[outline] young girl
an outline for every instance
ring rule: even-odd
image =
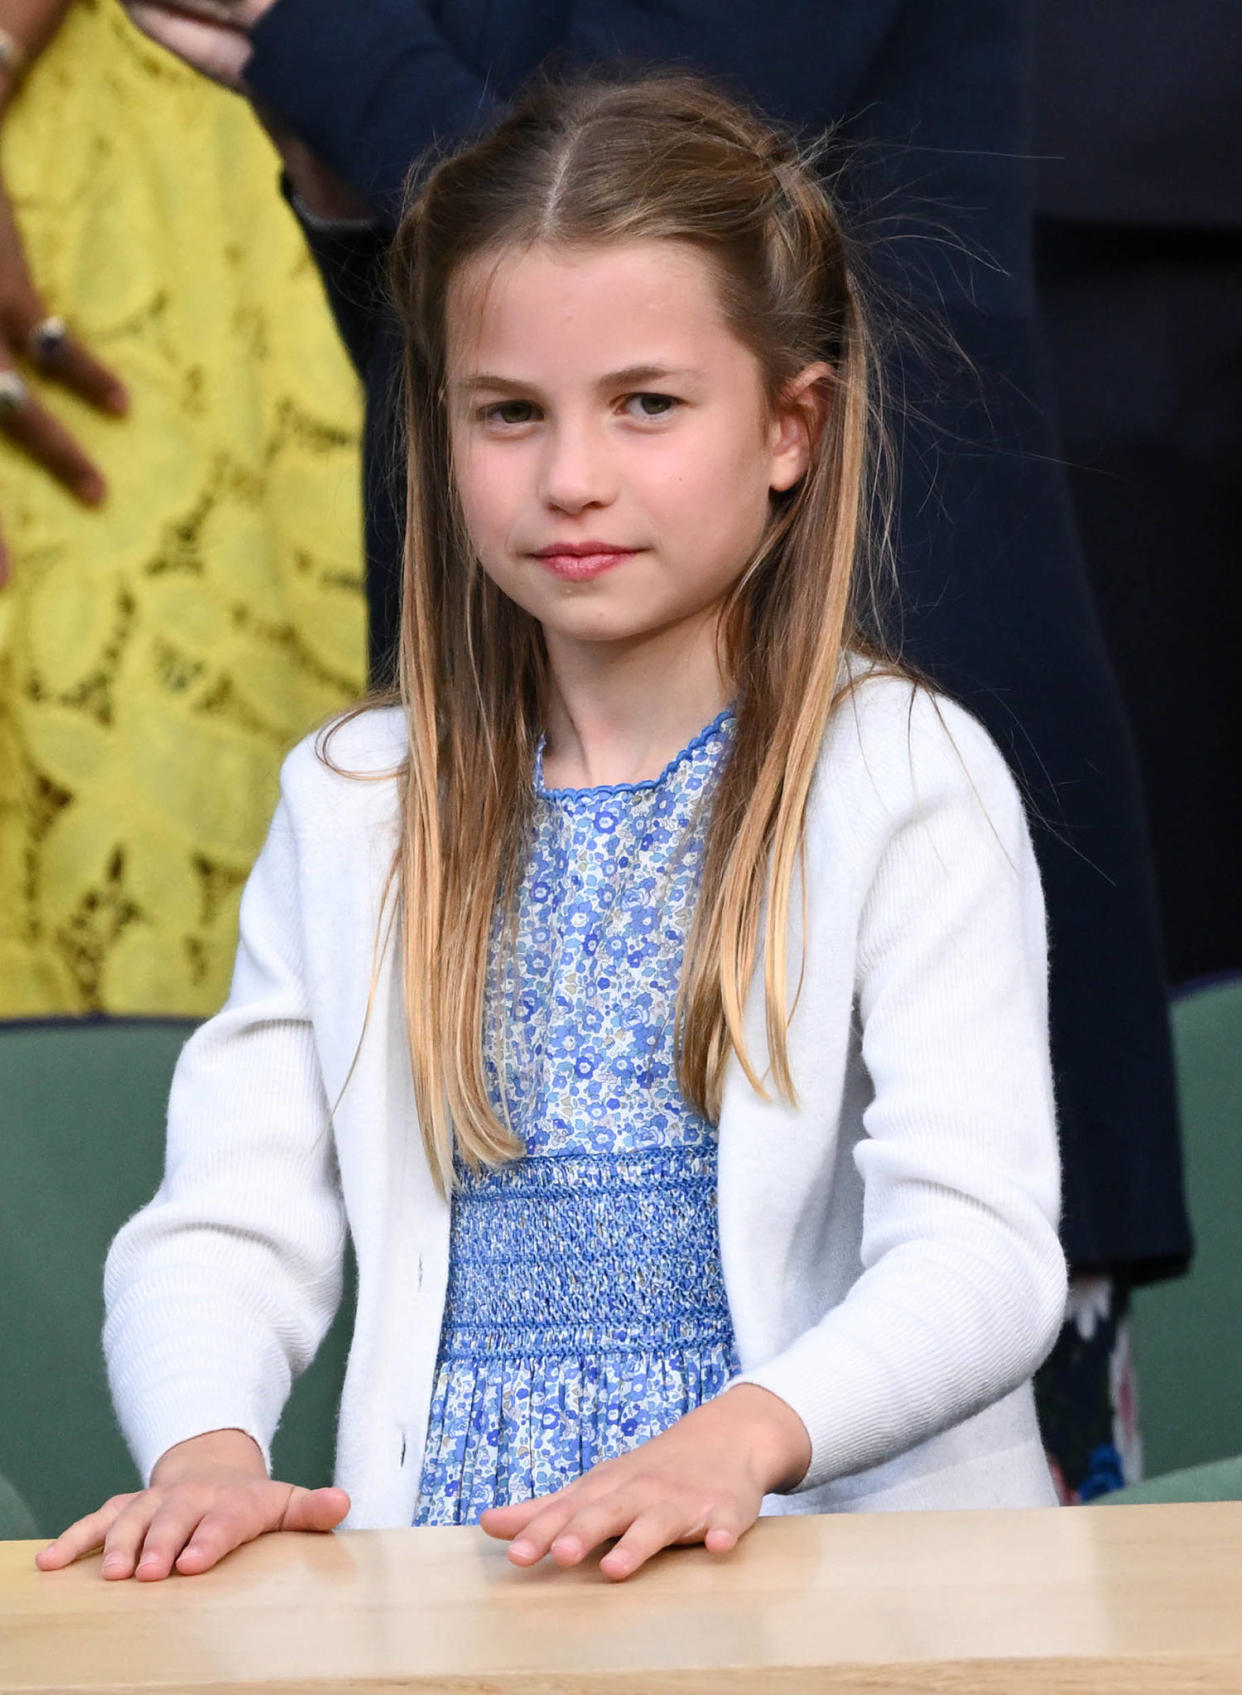
[[[1029,1386],[1064,1312],[1057,1161],[1046,1032],[1044,911],[1022,808],[1001,756],[969,715],[883,664],[864,627],[868,513],[875,510],[871,354],[845,245],[825,190],[788,140],[697,79],[653,75],[539,87],[488,137],[432,169],[399,229],[392,272],[405,326],[410,455],[401,706],[363,710],[290,755],[274,826],[247,888],[232,996],[186,1047],[173,1084],[165,1182],[109,1253],[105,1342],[117,1408],[148,1486],[80,1520],[38,1557],[46,1570],[103,1543],[105,1576],[197,1573],[263,1530],[473,1522],[509,1541],[513,1561],[574,1563],[615,1538],[601,1569],[620,1579],[675,1541],[727,1551],[761,1513],[1053,1503]],[[313,1356],[338,1304],[346,1231],[357,1250],[358,1312],[339,1420],[338,1488],[309,1491],[267,1479],[267,1450],[292,1381]]]

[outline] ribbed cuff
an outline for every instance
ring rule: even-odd
[[[217,1430],[239,1430],[251,1438],[260,1449],[265,1469],[270,1476],[271,1453],[260,1422],[253,1408],[221,1392],[218,1383],[179,1384],[175,1401],[152,1397],[139,1409],[129,1409],[125,1424],[125,1434],[145,1488],[157,1463],[171,1448],[191,1439]]]

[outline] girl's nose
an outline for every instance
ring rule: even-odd
[[[615,496],[616,488],[605,445],[586,428],[561,427],[549,433],[545,454],[541,466],[541,496],[545,503],[567,513],[578,513],[592,506],[607,506]]]

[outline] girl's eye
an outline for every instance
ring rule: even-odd
[[[676,398],[669,395],[651,392],[640,392],[627,397],[626,403],[627,408],[637,401],[639,407],[638,416],[645,418],[654,418],[666,416],[681,403]]]
[[[516,426],[530,422],[535,410],[530,402],[518,400],[510,400],[484,408],[482,414],[484,421],[498,423],[503,425]]]

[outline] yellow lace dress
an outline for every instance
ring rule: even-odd
[[[294,220],[277,192],[277,157],[244,102],[192,74],[137,33],[113,0],[77,0],[4,121],[0,155],[33,272],[52,310],[62,312],[131,388],[131,416],[111,421],[55,388],[46,397],[104,470],[111,492],[101,509],[84,509],[0,438],[0,518],[13,560],[11,584],[0,592],[0,1018],[86,1012],[207,1015],[227,994],[241,887],[271,817],[281,757],[296,739],[361,690],[365,667],[358,468],[361,399]]]

